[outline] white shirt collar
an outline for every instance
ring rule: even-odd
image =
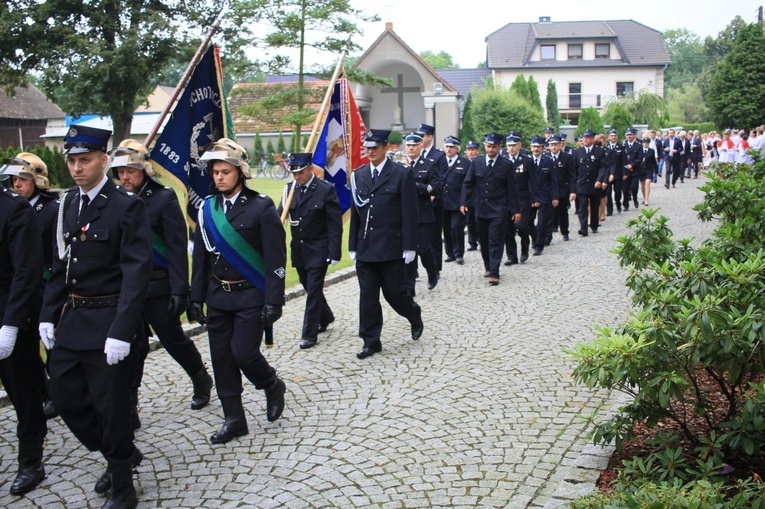
[[[30,205],[33,206],[36,204],[39,199],[40,195],[41,194],[37,193],[29,200]]]
[[[96,186],[86,193],[85,193],[82,188],[79,188],[80,192],[80,196],[87,194],[91,202],[96,198],[106,183],[108,179],[105,173],[100,183],[96,185]]]
[[[235,204],[237,200],[239,195],[240,195],[242,191],[240,188],[240,191],[229,197],[222,196],[225,204],[225,201],[229,201],[233,204]]]

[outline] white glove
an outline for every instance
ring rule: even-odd
[[[0,328],[0,360],[8,358],[11,354],[14,348],[18,333],[18,327],[5,325]]]
[[[340,260],[335,260],[327,259],[327,261],[331,266],[335,266],[339,261]]]
[[[107,338],[104,351],[106,355],[107,364],[112,365],[116,364],[121,361],[126,357],[127,357],[130,351],[130,343],[120,340],[112,338]]]
[[[403,250],[403,256],[402,256],[405,262],[405,264],[409,264],[410,263],[415,259],[416,255],[416,251],[409,251],[405,250],[404,252]]]
[[[49,322],[41,322],[39,325],[39,331],[40,337],[47,350],[51,350],[54,346],[56,341],[54,330],[54,324]]]
[[[356,252],[354,251],[349,251],[349,256],[351,260],[355,263],[356,261]]]

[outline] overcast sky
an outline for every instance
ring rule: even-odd
[[[352,6],[370,14],[377,14],[381,19],[380,23],[364,24],[364,36],[357,41],[366,50],[384,30],[386,21],[391,21],[395,32],[417,53],[429,50],[437,53],[443,50],[452,55],[454,62],[462,68],[473,68],[485,60],[485,37],[511,22],[537,22],[540,16],[551,16],[552,22],[621,19],[632,19],[660,32],[676,28],[687,28],[700,36],[702,40],[708,35],[715,36],[738,14],[748,22],[756,21],[758,7],[764,2],[753,0],[703,0],[656,2],[629,1],[599,2],[566,1],[560,2],[469,0],[454,3],[450,0],[441,1],[381,0],[377,2],[366,0],[352,0]]]

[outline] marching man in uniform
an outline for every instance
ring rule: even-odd
[[[190,319],[207,325],[216,388],[222,407],[225,420],[220,430],[210,437],[213,444],[225,443],[249,432],[242,401],[242,373],[257,389],[265,391],[268,422],[276,421],[283,412],[286,387],[260,351],[264,328],[269,327],[281,317],[284,302],[286,251],[284,230],[271,198],[245,187],[245,180],[251,177],[246,151],[231,139],[223,138],[206,148],[200,160],[205,162],[216,191],[206,198],[199,212],[193,251]],[[203,310],[203,303],[207,303],[207,317]]]
[[[292,187],[296,187],[289,209],[288,219],[291,226],[291,262],[297,271],[300,282],[306,292],[306,303],[300,348],[307,349],[316,345],[318,333],[325,331],[330,323],[334,322],[334,315],[325,298],[323,291],[328,265],[336,265],[341,257],[342,227],[342,215],[336,190],[332,184],[315,176],[312,170],[312,153],[293,153],[290,158],[289,164],[294,180],[285,186],[284,197],[277,212],[281,215],[285,201]]]

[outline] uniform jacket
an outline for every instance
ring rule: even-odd
[[[425,159],[421,158],[415,162],[414,166],[408,167],[414,174],[416,188],[417,192],[418,214],[418,223],[421,224],[435,222],[435,215],[433,209],[436,202],[431,197],[440,198],[443,185],[436,164],[429,158]]]
[[[146,184],[139,195],[146,205],[152,232],[164,240],[167,247],[168,271],[169,278],[152,279],[149,285],[148,298],[171,295],[188,295],[189,288],[188,249],[187,251],[188,237],[187,232],[188,228],[175,192],[148,178]],[[163,267],[154,264],[153,271],[165,271]]]
[[[558,185],[556,175],[553,166],[553,160],[547,155],[543,154],[540,158],[538,167],[536,166],[537,194],[537,198],[536,202],[547,205],[552,205],[552,200],[557,198]]]
[[[59,201],[50,193],[46,192],[39,194],[39,198],[33,207],[35,211],[42,238],[42,253],[45,273],[49,276],[52,268],[55,233],[56,232]]]
[[[629,177],[639,177],[640,152],[642,151],[642,143],[636,141],[632,143],[631,148],[629,144],[626,140],[623,143],[624,152],[622,161],[623,165],[623,175],[627,175]],[[633,168],[632,171],[625,167],[632,164]]]
[[[197,227],[194,236],[194,247],[192,257],[192,269],[191,302],[206,302],[208,306],[228,311],[233,311],[266,305],[284,306],[286,253],[285,232],[273,201],[266,195],[258,193],[245,186],[226,215],[229,222],[240,236],[260,254],[264,262],[265,294],[255,286],[228,292],[221,287],[219,280],[232,282],[246,280],[225,258],[207,250],[201,232],[201,227]],[[214,206],[223,207],[222,195],[218,193],[206,197],[205,201],[212,200]]]
[[[328,260],[341,260],[342,224],[342,214],[334,185],[315,176],[302,194],[299,185],[293,197],[288,218],[291,226],[291,239],[290,250],[292,266],[298,268],[314,268],[328,265]],[[292,181],[286,185],[285,194],[289,194],[290,190],[296,183]],[[283,203],[279,203],[278,212],[280,216],[283,210]]]
[[[448,167],[445,185],[442,194],[444,205],[444,209],[450,211],[458,211],[460,206],[460,202],[463,183],[471,165],[471,161],[467,157],[458,156],[455,160],[452,165]]]
[[[531,209],[533,203],[538,202],[537,175],[537,171],[532,158],[519,153],[515,162],[507,158],[514,170],[516,184],[518,191],[519,206],[522,211]]]
[[[640,160],[639,169],[640,178],[643,179],[651,178],[658,170],[658,166],[654,152],[648,147],[647,152],[642,150],[639,153]]]
[[[413,173],[404,166],[387,159],[374,185],[372,181],[371,165],[363,165],[355,170],[352,177],[355,181],[356,197],[352,196],[349,242],[349,251],[356,251],[357,260],[364,262],[380,262],[400,259],[404,251],[415,251],[417,246],[418,209],[417,202],[417,192]]]
[[[555,173],[558,186],[554,198],[560,200],[569,198],[570,193],[575,192],[575,188],[576,178],[574,166],[574,160],[572,156],[561,151],[555,159],[553,166]]]
[[[576,185],[574,193],[586,195],[600,195],[602,191],[594,187],[596,182],[607,182],[607,166],[605,150],[601,147],[593,146],[591,148],[590,154],[588,155],[584,146],[575,150],[574,155],[574,159],[576,178]]]
[[[61,260],[55,252],[52,275],[46,286],[40,321],[58,324],[57,345],[76,350],[103,350],[107,337],[132,342],[142,319],[142,311],[151,273],[152,260],[149,221],[145,204],[138,197],[107,179],[99,194],[77,218],[80,206],[79,187],[72,187],[66,194],[63,209],[63,240],[71,249],[69,258]],[[87,297],[119,295],[117,306],[93,308],[86,307],[74,308],[65,303],[69,294]]]
[[[520,213],[519,191],[516,182],[514,169],[508,159],[498,156],[490,170],[487,166],[486,156],[482,155],[472,160],[470,168],[464,181],[461,199],[461,205],[475,209],[475,217],[483,219],[498,218],[503,218],[508,214],[515,214]]]
[[[14,326],[26,330],[37,325],[36,312],[39,308],[40,298],[39,288],[42,280],[43,268],[41,236],[34,212],[26,199],[4,187],[0,193],[0,267],[4,267],[0,272],[0,318],[2,325]]]
[[[433,146],[431,146],[426,158],[421,156],[419,160],[429,160],[436,168],[438,178],[440,182],[440,189],[442,189],[445,184],[446,177],[448,170],[448,161],[445,152]],[[444,206],[440,192],[432,202],[433,207]]]
[[[625,164],[626,155],[624,145],[617,143],[612,145],[609,143],[605,148],[610,159],[609,162],[609,174],[614,176],[614,180],[621,180],[626,171]]]

